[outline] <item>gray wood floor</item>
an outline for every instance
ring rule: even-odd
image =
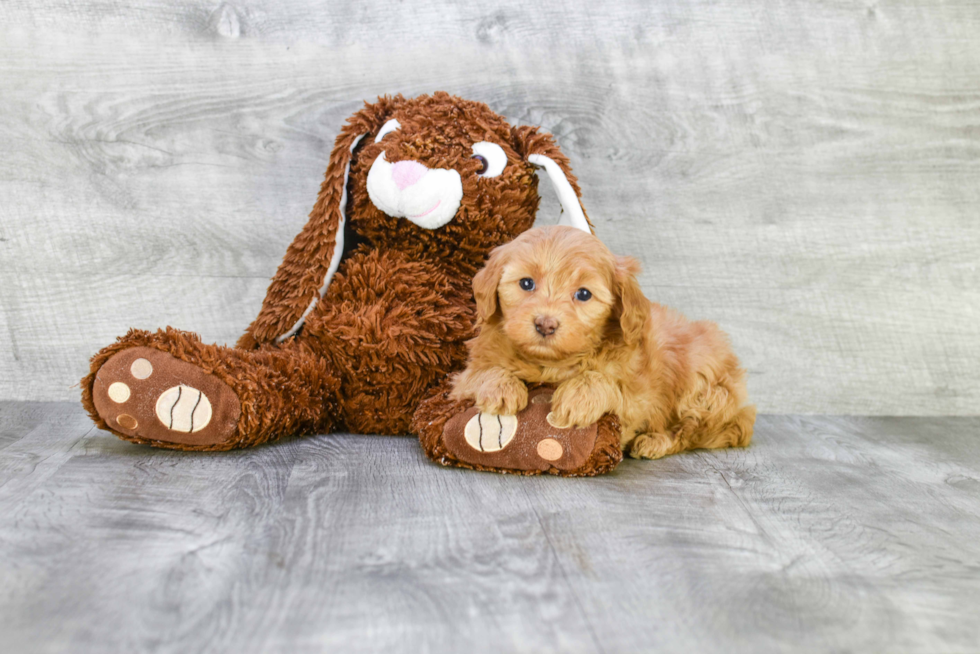
[[[760,417],[755,445],[745,451],[697,452],[656,462],[627,461],[611,476],[589,480],[524,479],[440,468],[425,461],[413,439],[338,435],[293,440],[252,451],[205,455],[158,451],[125,443],[94,429],[76,404],[3,402],[0,406],[0,640],[4,652],[99,651],[404,651],[723,652],[800,651],[976,652],[980,646],[980,447],[980,418]]]

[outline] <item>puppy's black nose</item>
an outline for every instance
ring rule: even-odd
[[[549,316],[537,316],[534,321],[536,331],[543,336],[550,336],[558,329],[559,323],[557,319]]]

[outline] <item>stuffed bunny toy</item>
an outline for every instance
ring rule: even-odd
[[[492,249],[531,227],[539,203],[536,169],[543,169],[555,186],[566,223],[591,230],[569,162],[549,135],[529,126],[513,127],[483,104],[440,92],[415,98],[381,97],[350,117],[337,138],[316,203],[302,232],[293,240],[269,288],[259,314],[234,347],[204,344],[197,335],[169,327],[153,333],[134,329],[92,357],[90,373],[82,380],[82,402],[97,425],[126,440],[162,448],[211,451],[254,446],[283,436],[344,430],[357,433],[406,434],[422,400],[443,393],[448,375],[463,368],[466,357],[465,341],[473,336],[476,322],[471,280]]]

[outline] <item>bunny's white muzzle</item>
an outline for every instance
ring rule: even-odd
[[[415,161],[407,160],[392,164],[388,162],[383,151],[373,162],[367,178],[367,191],[372,202],[378,209],[391,216],[405,218],[425,229],[436,229],[450,222],[455,215],[463,195],[461,178],[458,172],[452,169],[430,169]]]

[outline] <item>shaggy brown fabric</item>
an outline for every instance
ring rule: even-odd
[[[413,419],[413,430],[418,433],[423,449],[432,460],[443,465],[486,471],[525,475],[549,474],[570,477],[593,476],[612,471],[622,460],[619,421],[613,414],[604,415],[596,424],[584,429],[554,429],[544,419],[550,405],[533,401],[537,395],[549,396],[553,389],[537,385],[530,391],[528,407],[517,414],[518,428],[513,440],[497,452],[481,452],[468,445],[463,436],[463,425],[478,412],[471,401],[455,401],[448,396],[452,386],[447,381],[429,398],[422,402]],[[543,439],[552,439],[561,444],[561,457],[553,461],[543,459],[537,446]]]
[[[451,372],[462,368],[467,353],[463,342],[474,335],[475,311],[470,278],[483,264],[490,250],[531,227],[538,206],[537,177],[527,157],[543,153],[560,164],[576,192],[580,192],[567,160],[550,137],[533,127],[513,127],[483,104],[437,93],[413,98],[383,97],[354,114],[342,129],[333,148],[321,190],[305,227],[291,244],[271,284],[261,310],[235,348],[203,344],[196,336],[169,328],[155,334],[133,331],[92,358],[91,372],[82,382],[82,402],[98,425],[128,440],[177,449],[215,450],[254,445],[288,434],[346,429],[362,433],[399,434],[408,432],[415,407]],[[154,347],[219,378],[237,394],[242,410],[235,433],[211,443],[177,443],[148,438],[138,427],[129,434],[111,427],[93,404],[93,385],[99,369],[114,353],[136,346]],[[412,159],[430,168],[452,168],[460,173],[464,197],[452,221],[437,229],[425,229],[406,219],[387,216],[373,205],[365,188],[371,164],[383,151],[390,164]],[[318,295],[344,223],[340,207],[347,163],[350,167],[346,216],[347,251],[322,300],[318,301],[298,333],[277,345],[276,338],[288,332]],[[507,165],[499,177],[478,177],[480,163],[473,158],[472,145],[482,140],[498,144],[507,155]],[[389,119],[397,119],[402,127],[374,143],[379,130]]]

